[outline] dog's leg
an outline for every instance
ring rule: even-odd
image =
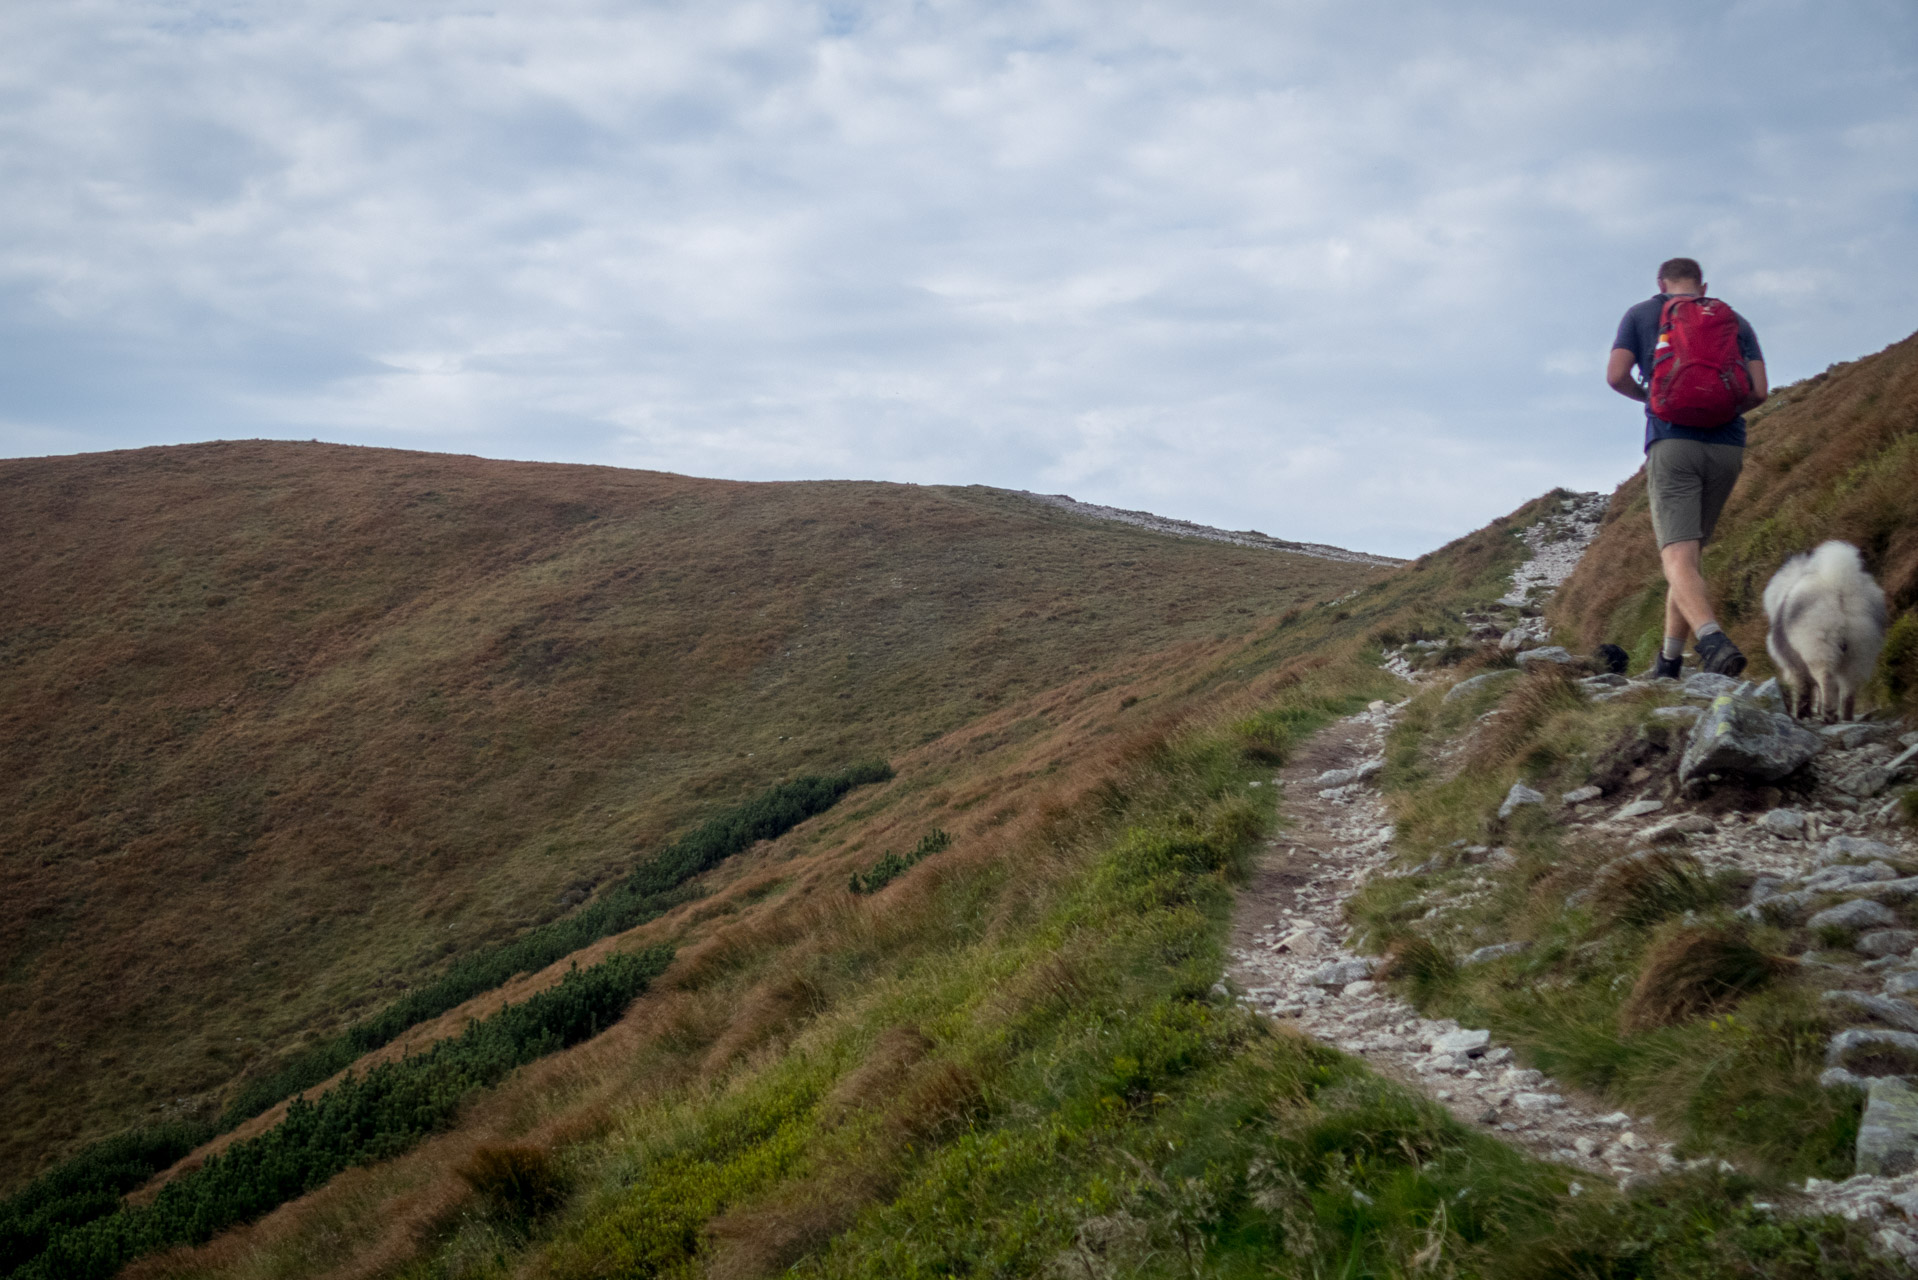
[[[1836,673],[1828,671],[1822,674],[1818,682],[1818,714],[1824,723],[1830,724],[1836,719],[1841,700],[1839,679]]]

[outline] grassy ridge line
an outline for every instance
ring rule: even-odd
[[[219,1129],[223,1132],[339,1072],[360,1057],[387,1044],[414,1025],[440,1015],[522,973],[535,972],[596,941],[644,923],[686,900],[685,882],[759,841],[776,837],[829,808],[855,786],[891,779],[893,770],[883,762],[867,762],[830,776],[808,776],[775,786],[697,828],[637,867],[613,890],[562,919],[535,928],[511,942],[459,959],[439,980],[392,1003],[376,1015],[351,1026],[335,1038],[297,1056],[278,1071],[242,1087],[221,1118]]]
[[[172,1245],[203,1242],[228,1226],[254,1218],[314,1188],[350,1166],[391,1158],[450,1122],[468,1093],[493,1085],[518,1066],[591,1037],[617,1020],[634,997],[671,962],[672,949],[658,947],[616,955],[586,971],[572,970],[555,986],[470,1025],[460,1037],[438,1042],[422,1054],[377,1065],[363,1076],[348,1078],[313,1101],[297,1100],[281,1123],[262,1135],[239,1142],[168,1183],[148,1206],[127,1206],[82,1225],[53,1228],[42,1241],[12,1241],[15,1247],[40,1246],[13,1274],[23,1280],[101,1280],[134,1258]]]

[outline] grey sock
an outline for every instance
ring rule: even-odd
[[[1665,636],[1663,642],[1661,656],[1667,659],[1675,659],[1681,657],[1683,652],[1683,641],[1681,637]]]
[[[1708,622],[1696,628],[1696,638],[1701,640],[1711,635],[1721,633],[1722,629],[1716,622]]]

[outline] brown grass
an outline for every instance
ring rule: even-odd
[[[1593,885],[1592,904],[1600,914],[1626,924],[1647,928],[1668,917],[1710,904],[1711,886],[1701,863],[1690,853],[1664,849],[1637,852],[1608,863],[1599,872]]]
[[[1019,802],[1009,779],[971,769],[971,760],[1046,740],[1068,719],[1101,734],[1155,714],[1179,662],[1202,665],[1289,606],[1344,593],[1379,570],[1156,535],[1082,520],[995,490],[858,484],[739,484],[602,468],[536,465],[330,446],[253,442],[0,462],[0,600],[0,973],[0,1012],[14,1039],[0,1067],[0,1189],[85,1139],[179,1107],[210,1107],[236,1077],[383,1004],[456,953],[558,913],[560,894],[620,875],[638,851],[776,779],[942,741],[937,768],[966,770],[991,799],[939,823],[1005,821]]]
[[[1726,1009],[1742,998],[1770,984],[1777,976],[1793,967],[1790,962],[1758,951],[1742,932],[1715,926],[1698,925],[1681,928],[1656,941],[1646,952],[1638,979],[1619,1012],[1620,1028],[1630,1034],[1675,1024]]]
[[[1540,726],[1558,712],[1584,707],[1586,698],[1575,682],[1578,674],[1556,664],[1543,664],[1521,675],[1498,705],[1498,714],[1482,722],[1472,734],[1459,766],[1464,769],[1494,771],[1511,764],[1534,745]]]
[[[480,1144],[455,1171],[495,1215],[510,1220],[532,1219],[557,1207],[565,1195],[565,1176],[550,1152],[538,1145],[522,1144]]]

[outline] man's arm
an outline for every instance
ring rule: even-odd
[[[1768,385],[1765,364],[1762,359],[1744,361],[1751,383],[1751,394],[1739,405],[1739,413],[1745,413],[1763,404],[1768,398]],[[1614,351],[1614,358],[1620,353]]]
[[[1629,349],[1614,347],[1610,353],[1607,370],[1607,381],[1609,386],[1620,394],[1636,401],[1643,402],[1647,400],[1647,393],[1644,387],[1632,374],[1636,360],[1635,353]],[[1747,362],[1758,366],[1758,378],[1763,376],[1762,362]],[[1761,383],[1754,381],[1754,393]]]

